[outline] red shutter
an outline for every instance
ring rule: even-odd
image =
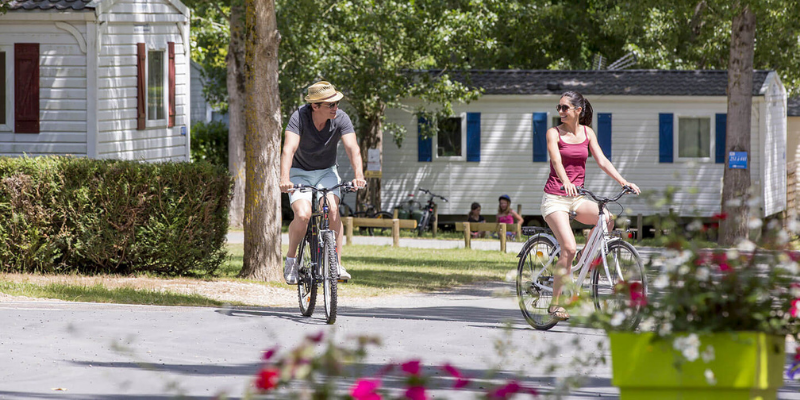
[[[14,47],[15,99],[15,133],[40,133],[39,116],[39,43],[15,43]]]
[[[137,78],[138,82],[137,87],[137,130],[144,130],[146,127],[146,83],[145,79],[146,73],[145,74],[146,62],[146,52],[145,43],[137,43]]]
[[[170,127],[174,127],[175,125],[176,106],[175,102],[176,96],[175,67],[175,42],[168,42],[168,61],[169,59],[168,68],[168,88],[169,86],[168,101],[169,116],[168,125]]]

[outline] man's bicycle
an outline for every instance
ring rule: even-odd
[[[345,190],[356,190],[350,181],[329,188],[320,188],[303,185],[294,185],[294,190],[305,191],[312,191],[316,197],[321,197],[321,209],[317,200],[312,201],[312,215],[309,221],[305,238],[300,242],[297,261],[298,265],[298,297],[300,309],[303,316],[310,317],[315,309],[318,287],[321,283],[323,290],[326,323],[332,324],[336,321],[337,309],[338,259],[336,251],[336,232],[329,227],[329,217],[330,207],[327,196],[329,192],[341,187]]]
[[[584,247],[576,257],[578,261],[572,270],[570,277],[574,284],[564,284],[561,296],[566,299],[572,297],[572,292],[581,290],[586,275],[591,273],[590,289],[595,309],[609,313],[623,312],[626,317],[619,325],[633,329],[639,324],[639,305],[632,301],[629,294],[619,290],[618,284],[624,283],[628,290],[636,290],[639,296],[647,296],[647,283],[642,261],[636,249],[630,244],[609,234],[607,225],[608,219],[607,204],[618,201],[624,194],[635,192],[629,187],[623,187],[622,191],[613,198],[600,197],[585,189],[578,187],[578,194],[587,195],[596,201],[599,207],[599,217],[596,225]],[[527,322],[537,330],[548,330],[557,324],[558,320],[548,312],[552,300],[556,263],[560,255],[560,247],[550,229],[537,227],[522,227],[522,234],[530,236],[518,255],[519,260],[516,283],[516,290],[520,309]],[[578,271],[578,278],[573,277]]]
[[[422,188],[417,189],[429,196],[427,203],[422,210],[422,215],[419,221],[418,230],[418,236],[422,236],[426,230],[432,230],[433,225],[437,223],[434,212],[435,204],[434,199],[438,197],[444,202],[448,202],[448,199],[440,195],[434,193],[429,190]]]

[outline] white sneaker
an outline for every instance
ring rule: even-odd
[[[338,266],[338,270],[339,280],[347,280],[351,279],[351,276],[340,263]]]
[[[287,257],[285,263],[284,272],[284,276],[287,284],[294,285],[298,283],[298,269],[297,265],[296,258],[291,258]]]

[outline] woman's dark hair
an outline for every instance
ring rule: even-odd
[[[591,105],[589,101],[581,94],[577,92],[571,91],[567,91],[562,94],[561,98],[567,97],[574,108],[581,107],[582,109],[579,118],[579,123],[587,126],[591,126],[592,122],[593,114],[593,110]]]
[[[477,202],[473,202],[471,205],[471,211],[473,211],[479,208],[481,208],[481,205]]]

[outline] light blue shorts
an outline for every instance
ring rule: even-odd
[[[322,188],[326,188],[335,186],[341,182],[337,168],[335,165],[329,168],[320,170],[307,171],[299,168],[290,168],[290,181],[294,184],[300,184]],[[305,191],[301,192],[297,190],[289,192],[290,204],[300,199],[304,199],[311,203],[313,191]],[[339,189],[329,192],[340,198],[341,198]]]

